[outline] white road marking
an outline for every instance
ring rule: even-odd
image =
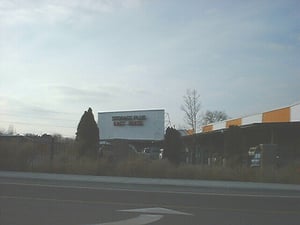
[[[29,186],[43,187],[50,188],[75,189],[98,190],[113,191],[123,191],[132,192],[151,193],[155,193],[176,194],[184,194],[193,195],[208,196],[212,196],[245,197],[249,197],[270,198],[285,198],[300,199],[300,195],[285,195],[265,194],[267,193],[262,194],[258,194],[252,193],[254,194],[232,193],[227,193],[205,192],[198,192],[176,191],[172,191],[150,190],[131,189],[125,188],[107,188],[99,187],[77,186],[66,185],[40,184],[27,183],[7,182],[0,182],[0,186],[1,184],[8,185]]]
[[[130,212],[145,213],[162,214],[179,215],[189,215],[191,216],[192,214],[182,212],[174,210],[163,208],[156,207],[154,208],[149,208],[135,209],[119,210],[117,211],[126,212]]]
[[[163,215],[157,215],[155,214],[160,214],[179,215],[193,215],[191,214],[182,212],[170,209],[157,207],[153,207],[155,208],[143,208],[133,209],[119,210],[117,211],[123,212],[142,213],[144,213],[134,218],[119,221],[113,222],[109,222],[97,224],[92,224],[95,225],[143,225],[155,222],[163,218]]]
[[[109,222],[97,224],[92,224],[95,225],[143,225],[155,222],[163,218],[163,215],[142,214],[134,218],[124,220],[113,222]]]

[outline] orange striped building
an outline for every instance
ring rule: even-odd
[[[300,103],[289,106],[261,113],[243,117],[239,118],[231,119],[207,125],[202,127],[202,132],[206,132],[215,131],[217,130],[229,128],[231,126],[240,126],[259,123],[277,123],[296,122],[300,122]]]
[[[190,135],[183,137],[184,142],[188,152],[189,153],[187,161],[195,163],[208,164],[211,159],[223,159],[234,158],[239,159],[241,163],[245,163],[247,160],[249,148],[261,144],[273,144],[277,145],[286,164],[292,160],[300,160],[300,103],[286,107],[284,107],[260,113],[219,122],[210,124],[203,126],[200,133]]]

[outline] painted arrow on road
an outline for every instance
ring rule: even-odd
[[[158,215],[142,214],[137,217],[129,219],[119,221],[115,222],[110,222],[98,224],[95,225],[144,225],[155,222],[159,220],[164,216],[162,215]]]
[[[122,210],[117,210],[119,211],[124,212],[128,212],[145,213],[158,214],[162,214],[179,215],[193,215],[191,214],[182,212],[174,210],[163,208],[146,208],[142,209],[132,209]]]
[[[97,224],[93,224],[96,225],[144,225],[152,223],[157,221],[163,218],[165,214],[172,215],[187,215],[191,216],[192,214],[182,212],[174,210],[163,208],[144,208],[140,209],[135,209],[117,210],[123,212],[142,213],[142,214],[136,217],[129,219],[113,222],[109,222]]]

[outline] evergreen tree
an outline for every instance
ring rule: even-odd
[[[166,132],[164,142],[164,147],[163,158],[167,158],[170,162],[176,164],[177,166],[180,162],[181,150],[182,152],[183,145],[180,134],[176,129],[168,127],[166,130]]]
[[[99,144],[99,130],[96,122],[91,108],[89,108],[88,111],[85,111],[78,125],[76,135],[76,141],[79,143],[81,156],[82,155],[96,156],[98,150]]]

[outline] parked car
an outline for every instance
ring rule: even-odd
[[[144,147],[143,153],[145,156],[151,159],[159,159],[160,155],[160,148],[156,147],[146,147],[145,149]]]

